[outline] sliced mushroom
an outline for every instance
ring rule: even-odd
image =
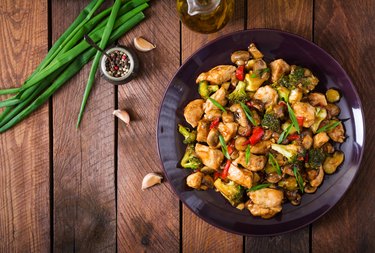
[[[304,191],[307,193],[311,193],[309,194],[314,193],[315,193],[317,189],[317,187],[312,187],[311,185],[307,184],[304,189]]]
[[[345,139],[345,131],[343,126],[341,122],[340,123],[337,127],[336,127],[328,132],[329,137],[334,141],[336,142],[343,143]]]
[[[210,122],[210,121],[203,119],[198,122],[197,131],[197,135],[196,140],[199,142],[207,142],[207,137],[210,130],[209,128],[211,123]]]
[[[230,111],[233,112],[235,121],[241,126],[245,127],[249,125],[248,121],[247,120],[246,115],[241,106],[239,105],[241,104],[234,104],[230,107]]]
[[[236,150],[241,151],[245,151],[247,147],[246,142],[247,144],[248,139],[244,137],[237,137],[235,141],[235,146]]]
[[[341,111],[339,107],[337,105],[328,103],[326,107],[325,107],[327,111],[328,116],[326,117],[329,119],[330,119],[339,115]]]
[[[250,136],[251,132],[251,127],[252,126],[248,125],[245,127],[244,127],[240,125],[238,128],[238,131],[237,131],[240,136],[246,137]]]
[[[184,112],[184,116],[186,121],[194,128],[198,125],[199,120],[201,119],[204,112],[203,109],[204,100],[202,99],[197,99],[192,101],[185,107]]]
[[[251,43],[249,46],[248,51],[250,52],[254,59],[263,58],[263,54],[258,50],[254,43]]]
[[[218,129],[216,128],[214,128],[210,130],[207,137],[207,144],[212,148],[218,148],[220,145],[219,135],[220,133]]]
[[[232,63],[234,63],[239,66],[241,65],[245,65],[245,64],[250,58],[250,53],[247,51],[243,51],[239,50],[241,51],[236,51],[232,53],[231,58]]]
[[[319,168],[319,170],[318,174],[316,178],[310,181],[310,185],[313,187],[317,187],[322,183],[324,176],[324,171],[321,165]]]

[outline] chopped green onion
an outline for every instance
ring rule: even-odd
[[[287,137],[289,135],[290,131],[293,126],[291,123],[282,133],[279,138],[277,142],[279,144],[283,142]]]
[[[304,192],[304,188],[303,183],[304,183],[302,177],[299,172],[297,166],[294,166],[293,171],[294,174],[299,187],[301,192],[303,193]]]
[[[249,76],[252,78],[257,78],[258,77],[256,73],[253,73]]]
[[[245,114],[250,122],[255,126],[258,126],[257,122],[255,120],[252,116],[252,114],[250,110],[247,105],[242,102],[240,102],[240,104],[245,113]]]
[[[223,136],[220,134],[219,133],[219,138],[221,146],[222,151],[224,155],[227,159],[230,159],[230,156],[228,152],[226,143]]]
[[[246,151],[244,152],[246,152],[245,155],[245,160],[246,164],[249,164],[251,152],[250,154],[250,145],[247,145]]]
[[[97,52],[93,61],[92,64],[84,94],[80,109],[76,126],[78,128],[81,121],[86,104],[91,91],[92,87],[94,83],[95,75],[97,71],[102,54],[101,52]],[[101,49],[105,49],[105,47],[106,47],[112,30],[119,10],[121,5],[121,0],[116,0],[114,4],[103,33],[99,46]]]
[[[299,135],[300,133],[300,128],[294,112],[290,105],[289,104],[288,102],[287,105],[289,116],[291,120],[293,125],[298,133]]]
[[[226,109],[218,102],[214,99],[210,97],[208,99],[218,108],[224,112],[226,112]]]
[[[275,169],[278,175],[281,175],[282,173],[279,165],[277,161],[274,156],[270,153],[269,154],[269,161],[274,169]]]
[[[255,191],[265,188],[269,187],[271,184],[269,183],[265,184],[261,184],[254,186],[247,190],[250,191]]]
[[[337,127],[341,122],[339,121],[333,121],[317,130],[316,133],[325,132],[329,131]]]

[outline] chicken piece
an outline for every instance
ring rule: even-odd
[[[277,91],[272,88],[268,85],[261,87],[255,92],[255,93],[253,97],[255,99],[261,100],[265,105],[266,109],[267,108],[276,104],[277,104],[278,96],[278,95]]]
[[[214,85],[214,84],[218,85],[230,80],[232,75],[236,70],[236,67],[231,65],[219,65],[206,72],[201,73],[196,80],[196,83],[198,83],[205,80],[209,82]]]
[[[226,142],[227,142],[236,136],[237,131],[238,127],[238,124],[233,122],[229,123],[224,123],[220,122],[218,126],[218,129],[221,134]]]
[[[325,95],[320,93],[312,93],[308,95],[308,99],[310,104],[314,106],[327,106],[327,101]]]
[[[323,132],[316,134],[313,139],[314,143],[313,141],[313,147],[316,149],[321,147],[326,143],[329,141],[329,137],[328,137],[327,133]]]
[[[245,152],[240,151],[239,154],[238,158],[234,161],[234,163],[242,165],[245,168],[252,171],[259,171],[263,169],[265,165],[267,160],[265,156],[259,156],[252,154],[250,156],[249,163],[246,163],[246,161]]]
[[[207,142],[207,137],[210,130],[210,121],[203,119],[198,122],[197,131],[197,135],[196,140],[199,142]]]
[[[289,97],[289,103],[292,104],[293,104],[300,101],[302,99],[303,95],[303,90],[300,88],[298,87],[292,90],[291,91]]]
[[[208,112],[203,115],[204,119],[206,119],[210,121],[213,121],[218,118],[220,119],[222,116],[222,111],[219,109],[213,109]]]
[[[263,55],[257,48],[254,43],[251,43],[248,48],[248,50],[251,54],[254,59],[262,58],[263,56]]]
[[[227,110],[227,111],[222,114],[222,120],[225,124],[226,123],[234,122],[234,114],[230,111]]]
[[[207,138],[207,144],[208,144],[210,148],[216,148],[220,147],[219,132],[217,128],[214,128],[210,130],[208,135]]]
[[[260,155],[264,155],[270,150],[272,143],[270,140],[264,140],[266,141],[262,141],[256,144],[250,148],[250,152],[253,154]]]
[[[241,126],[243,127],[247,127],[249,124],[247,120],[246,115],[240,104],[234,104],[230,107],[230,111],[233,112],[235,121]]]
[[[305,135],[302,140],[302,144],[305,150],[306,148],[306,150],[310,149],[313,143],[313,138],[309,135]]]
[[[278,118],[283,118],[285,115],[285,106],[280,104],[278,104],[274,106],[273,109],[273,114]]]
[[[296,117],[302,117],[304,118],[303,123],[303,127],[308,128],[314,124],[315,118],[315,108],[309,104],[307,103],[301,102],[297,102],[291,106],[294,112]]]
[[[186,180],[188,186],[195,189],[200,189],[203,177],[204,177],[204,175],[203,173],[199,171],[189,175]]]
[[[250,199],[249,203],[247,207],[253,216],[260,216],[265,219],[271,218],[276,214],[282,210],[282,201],[284,197],[283,192],[279,190],[267,188],[265,188],[258,190],[249,192],[248,195]]]
[[[252,184],[253,175],[251,171],[249,171],[242,169],[239,168],[232,163],[229,168],[227,177],[231,180],[238,184],[247,188],[251,188]]]
[[[203,108],[204,100],[202,99],[198,99],[191,101],[184,109],[184,116],[186,121],[194,128],[198,125],[199,120],[201,119],[204,112]]]
[[[279,59],[275,60],[270,63],[271,73],[271,81],[274,82],[275,82],[281,78],[284,74],[289,72],[290,70],[290,65],[286,63],[283,59]]]
[[[333,129],[329,131],[328,132],[329,137],[334,141],[336,142],[343,143],[345,139],[345,131],[343,126],[341,122],[338,126]]]
[[[220,166],[223,161],[224,157],[223,153],[220,150],[216,149],[209,148],[208,146],[197,143],[195,147],[195,151],[197,156],[201,159],[203,164],[206,166],[215,170],[218,170]]]
[[[223,87],[222,87],[213,94],[210,97],[215,100],[221,105],[222,105],[224,108],[227,103],[226,93],[226,89]],[[216,110],[218,109],[208,98],[205,103],[203,107],[204,111],[206,114],[210,112],[212,110]]]

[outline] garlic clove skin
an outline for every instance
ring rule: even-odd
[[[144,190],[158,184],[160,184],[163,178],[162,176],[156,173],[149,173],[143,178],[142,185],[142,190]]]
[[[124,110],[114,110],[113,115],[114,115],[124,122],[128,127],[130,123],[130,117],[128,113]]]
[[[133,42],[136,49],[142,52],[147,52],[152,50],[156,48],[156,46],[148,41],[141,37],[136,37]]]

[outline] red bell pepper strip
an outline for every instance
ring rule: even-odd
[[[221,177],[222,179],[226,179],[228,175],[228,171],[231,164],[231,160],[227,160],[226,164],[222,173],[221,172]]]
[[[298,134],[290,134],[292,135],[288,135],[287,139],[290,141],[298,140],[300,137]]]
[[[239,81],[243,81],[245,76],[245,68],[242,64],[242,66],[239,66],[236,71],[235,75],[236,77]]]
[[[262,127],[258,126],[253,129],[251,137],[250,136],[249,141],[252,146],[258,143],[262,138],[264,134],[264,129]]]
[[[227,150],[230,156],[234,151],[234,140],[232,140],[227,147]]]
[[[214,181],[216,181],[216,178],[217,180],[220,175],[220,173],[219,172],[215,172],[214,175]]]
[[[304,117],[303,116],[297,116],[296,118],[299,126],[300,126],[301,129],[303,127]]]
[[[221,118],[216,118],[215,120],[211,122],[209,129],[212,130],[212,129],[217,127],[219,125],[220,119]]]

